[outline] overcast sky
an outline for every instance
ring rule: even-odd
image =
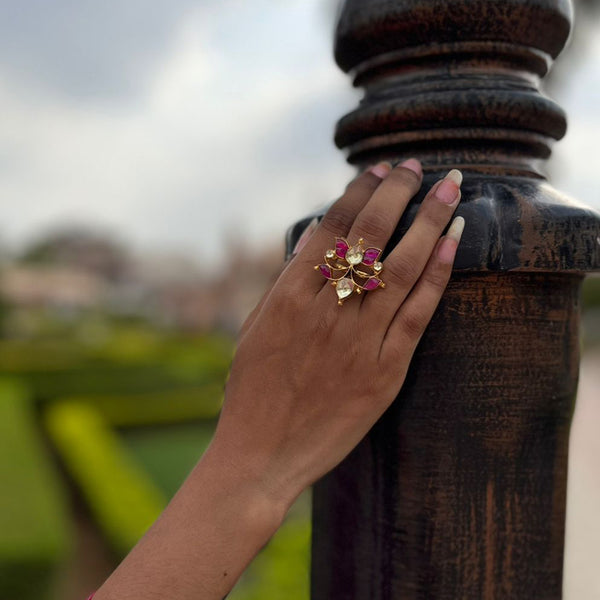
[[[210,261],[218,259],[226,236],[241,236],[255,245],[283,234],[288,224],[337,195],[353,172],[331,142],[335,121],[356,105],[357,95],[331,58],[333,3],[320,0],[204,0],[200,2],[188,0],[78,0],[30,0],[23,2],[0,0],[0,237],[15,248],[48,228],[67,223],[96,224],[114,232],[136,247],[188,251]],[[600,35],[590,35],[584,46],[586,58],[561,69],[561,87],[553,95],[569,113],[569,135],[556,148],[553,184],[583,201],[599,207],[597,134],[600,130]]]

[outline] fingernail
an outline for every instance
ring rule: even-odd
[[[319,221],[317,217],[314,217],[307,226],[303,232],[300,236],[293,250],[292,254],[297,254],[304,247],[308,240],[314,232],[318,225]]]
[[[443,238],[438,249],[438,258],[443,263],[449,264],[453,263],[456,253],[465,225],[465,221],[463,217],[457,216],[452,222],[446,234]]]
[[[460,198],[460,187],[463,179],[462,174],[458,169],[452,169],[440,183],[435,192],[435,196],[442,202],[451,205],[458,201]]]
[[[422,177],[422,168],[421,164],[418,160],[414,158],[410,158],[402,162],[398,166],[406,168],[416,173],[418,177]]]
[[[369,168],[368,171],[378,177],[384,180],[388,176],[392,169],[392,167],[390,163],[386,161],[377,164]]]

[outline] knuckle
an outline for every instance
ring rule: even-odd
[[[345,192],[351,194],[370,196],[382,180],[369,172],[366,172],[361,174],[347,184]]]
[[[331,335],[333,324],[333,316],[331,310],[324,310],[316,313],[311,320],[309,325],[310,339],[319,339],[324,335],[328,337]]]
[[[360,362],[364,354],[362,351],[360,344],[356,341],[352,343],[348,344],[345,350],[346,356],[349,364],[354,365],[358,365]]]
[[[429,268],[425,270],[422,276],[424,283],[441,291],[445,288],[448,282],[450,273],[448,269],[434,268]]]
[[[334,235],[345,235],[350,229],[354,221],[355,216],[353,212],[348,208],[336,203],[329,210],[324,216],[322,220],[321,225],[326,231]]]
[[[289,309],[289,304],[285,295],[278,292],[273,294],[269,300],[269,304],[268,308],[275,314],[285,315]]]
[[[444,205],[440,202],[434,199],[429,199],[422,204],[422,205],[416,216],[415,220],[419,220],[426,224],[428,228],[437,232],[441,232],[447,224],[450,216],[447,209],[448,207]]]
[[[388,279],[391,277],[394,281],[402,287],[411,287],[417,279],[420,274],[420,270],[414,260],[403,254],[399,254],[385,264],[385,273]]]
[[[418,339],[423,333],[429,322],[429,318],[424,312],[417,310],[411,310],[404,313],[401,318],[403,330],[410,339]]]
[[[272,293],[270,299],[270,303],[272,308],[276,314],[287,315],[293,315],[304,309],[305,301],[301,296],[300,290],[296,289],[292,286],[282,282]]]
[[[384,373],[388,372],[391,367],[396,371],[404,365],[407,365],[411,357],[413,344],[406,341],[409,336],[403,335],[391,342],[386,347],[386,351],[382,355],[383,362],[382,367],[382,372]]]
[[[357,231],[367,239],[367,241],[385,239],[390,235],[390,219],[383,214],[382,213],[370,211],[358,217],[355,226]]]

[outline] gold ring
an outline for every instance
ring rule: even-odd
[[[360,294],[364,291],[371,291],[379,287],[384,288],[385,284],[379,277],[383,269],[383,264],[378,260],[383,250],[372,247],[365,247],[365,240],[361,237],[355,246],[351,246],[345,238],[338,236],[335,240],[335,249],[328,249],[324,256],[324,264],[315,265],[314,269],[320,271],[331,283],[336,289],[339,305],[354,292]]]

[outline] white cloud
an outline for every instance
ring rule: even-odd
[[[263,32],[248,30],[246,40],[238,37],[230,47],[219,40],[215,32],[246,21],[240,14],[223,22],[201,10],[186,15],[136,103],[80,102],[48,89],[40,91],[28,82],[3,79],[0,89],[0,126],[5,133],[0,155],[8,157],[0,181],[0,221],[10,240],[21,239],[49,223],[67,221],[97,222],[116,229],[139,244],[179,247],[216,258],[226,231],[239,226],[242,235],[258,243],[263,236],[282,236],[286,226],[317,205],[334,196],[351,172],[331,143],[334,122],[353,102],[347,83],[326,53],[327,39],[313,45],[300,31],[294,53],[273,52],[277,42],[266,38],[267,32],[287,29],[281,21],[299,16],[281,7],[265,13],[275,23],[262,23]],[[287,145],[284,138],[296,129],[314,152],[300,151],[296,161],[293,146],[283,157],[271,150]],[[304,28],[310,28],[317,3],[296,3],[304,15]],[[328,106],[326,124],[314,121],[315,106]],[[304,54],[320,56],[320,60],[306,63]],[[304,122],[293,122],[299,117],[308,117]]]
[[[194,8],[181,0],[163,32],[157,52],[146,63],[139,58],[148,43],[139,30],[138,50],[125,72],[140,64],[142,75],[135,78],[135,94],[110,96],[68,94],[65,87],[34,77],[35,72],[22,74],[0,63],[0,204],[0,232],[12,242],[21,242],[49,225],[70,221],[99,224],[113,229],[139,246],[179,248],[214,260],[221,253],[227,231],[258,244],[266,238],[281,237],[288,224],[337,195],[353,172],[331,141],[336,120],[356,105],[357,94],[332,61],[331,36],[320,0],[294,0],[281,4],[272,0],[208,2]],[[575,67],[576,85],[563,87],[557,101],[569,112],[570,129],[566,139],[556,146],[552,182],[560,189],[585,202],[599,206],[596,180],[596,140],[600,122],[595,109],[600,93],[600,41],[590,51],[590,60]],[[107,63],[119,69],[119,54],[106,45]]]
[[[596,21],[580,26],[575,35],[582,36],[576,49],[578,56],[572,56],[568,63],[558,64],[561,69],[559,83],[552,96],[567,113],[568,127],[566,137],[554,146],[551,168],[551,180],[555,187],[582,202],[599,209],[600,205],[600,188],[598,184],[599,159],[598,146],[598,137],[600,133],[600,114],[597,109],[600,104],[600,39],[598,32],[600,24]]]

